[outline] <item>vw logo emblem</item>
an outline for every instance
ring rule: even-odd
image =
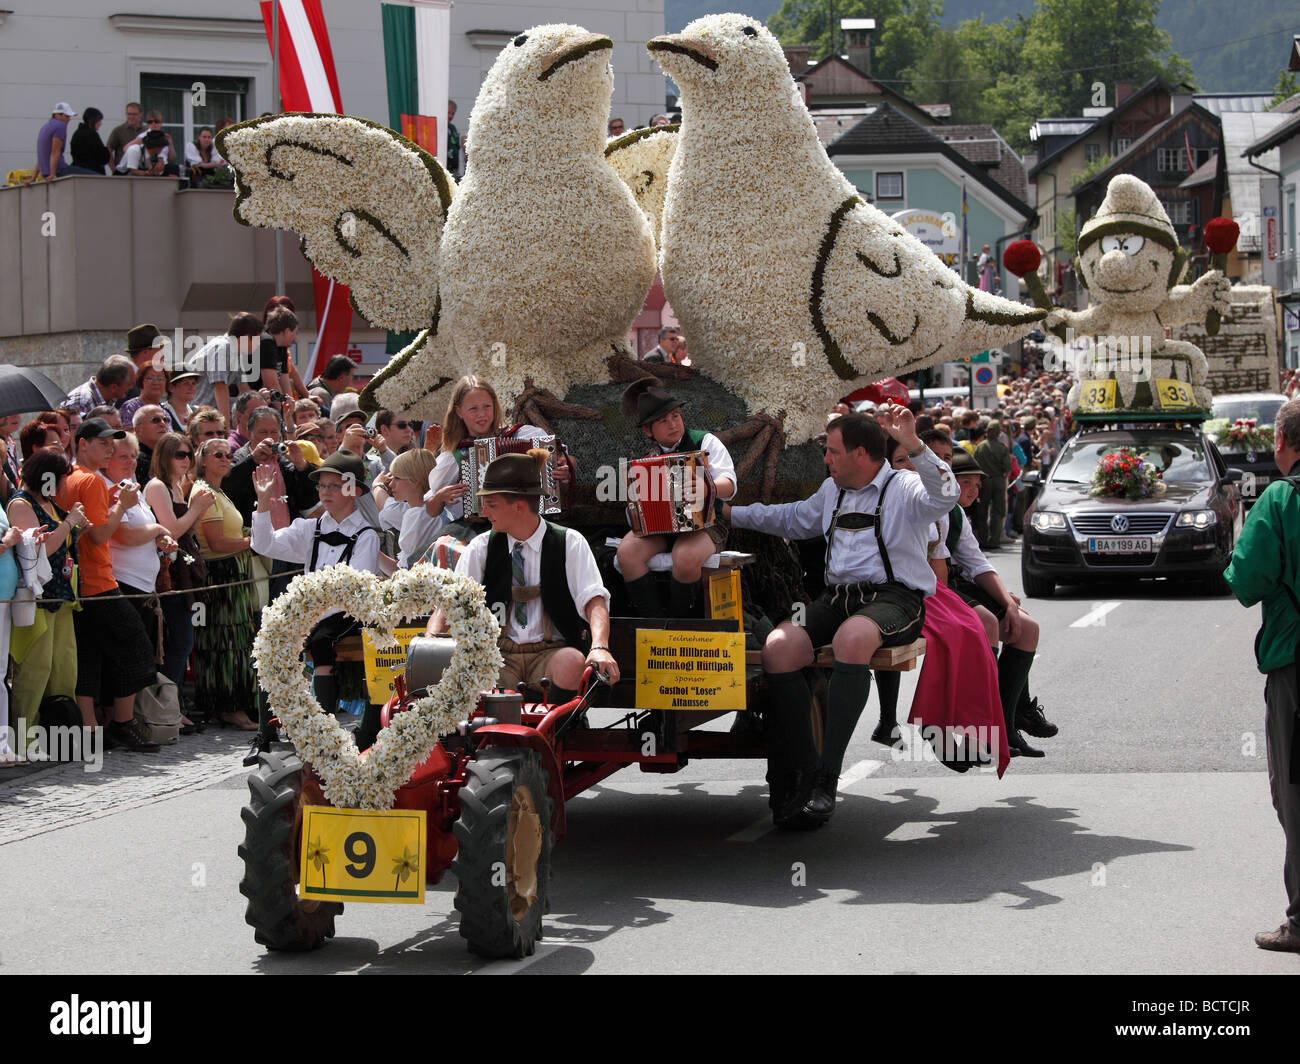
[[[1247,457],[1247,462],[1252,464],[1256,462],[1257,458],[1256,452],[1252,450],[1247,452],[1246,459]]]
[[[1121,533],[1128,531],[1129,527],[1129,517],[1122,515],[1115,515],[1111,521],[1111,527],[1114,532]]]

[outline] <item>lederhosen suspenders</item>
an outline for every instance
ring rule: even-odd
[[[846,489],[841,488],[827,533],[827,545],[825,565],[828,572],[834,535],[839,526],[851,530],[859,530],[869,527],[873,529],[882,562],[888,582],[894,582],[894,574],[883,535],[882,520],[883,499],[895,474],[890,475],[880,489],[876,508],[872,514],[852,513],[839,517]]]
[[[368,530],[378,531],[368,524],[350,537],[340,531],[321,533],[321,518],[317,518],[315,522],[315,530],[313,538],[311,557],[307,572],[315,572],[318,558],[319,546],[323,542],[331,546],[344,546],[344,551],[335,564],[349,564],[356,544],[361,535]]]

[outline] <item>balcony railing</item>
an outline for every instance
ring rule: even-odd
[[[30,186],[0,189],[0,244],[5,256],[0,287],[0,337],[18,337],[86,330],[125,330],[138,323],[150,321],[166,332],[176,328],[223,332],[232,313],[247,310],[259,313],[275,288],[273,232],[239,225],[232,216],[234,192],[225,190],[179,190],[174,179],[76,176]],[[313,328],[310,269],[292,235],[283,240],[286,289],[299,308],[305,329]]]

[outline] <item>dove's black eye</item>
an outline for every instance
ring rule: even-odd
[[[527,42],[528,38],[526,34],[521,34],[514,39],[513,42],[516,47],[521,47]]]
[[[742,27],[742,32],[752,37],[757,35],[757,30],[752,26],[746,25]]]

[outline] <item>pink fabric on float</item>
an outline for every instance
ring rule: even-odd
[[[955,592],[939,582],[935,595],[925,599],[925,617],[922,634],[926,640],[926,648],[908,722],[920,727],[987,729],[984,734],[998,736],[997,766],[999,778],[1005,772],[1010,756],[998,687],[997,669],[983,625],[977,615]]]

